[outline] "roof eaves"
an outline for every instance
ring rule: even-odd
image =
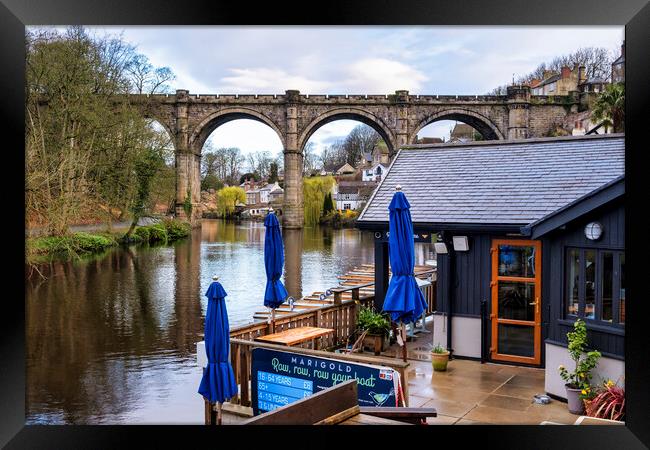
[[[625,175],[621,175],[613,180],[579,198],[559,209],[547,215],[528,225],[520,228],[523,235],[536,239],[579,217],[620,197],[625,194]]]

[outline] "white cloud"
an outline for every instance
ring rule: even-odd
[[[331,85],[331,82],[308,79],[299,75],[292,75],[281,69],[274,69],[261,67],[245,69],[235,68],[229,70],[233,75],[221,78],[221,86],[223,92],[242,93],[268,93],[283,92],[290,89],[297,89],[307,93],[326,92]]]
[[[379,58],[366,58],[351,64],[346,71],[350,77],[342,82],[356,93],[374,94],[389,93],[402,89],[413,91],[420,90],[424,82],[429,78],[416,69],[410,66],[394,60]]]

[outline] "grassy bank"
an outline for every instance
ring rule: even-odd
[[[129,238],[124,238],[123,233],[96,232],[92,233],[86,232],[78,232],[60,236],[49,236],[28,238],[26,242],[26,258],[28,263],[34,264],[48,261],[54,259],[72,259],[103,252],[112,247],[123,245],[159,243],[165,244],[189,236],[191,229],[189,223],[178,220],[166,219],[158,223],[146,226],[137,227]]]

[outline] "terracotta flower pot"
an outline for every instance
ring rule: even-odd
[[[567,384],[565,386],[567,394],[568,408],[569,412],[573,414],[580,415],[584,414],[584,403],[582,399],[580,399],[581,389],[577,388],[572,388]]]
[[[449,351],[442,353],[437,353],[431,352],[432,364],[434,371],[446,371],[449,358]]]

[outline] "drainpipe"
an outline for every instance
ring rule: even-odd
[[[453,306],[455,295],[455,256],[453,248],[453,242],[443,234],[443,241],[447,244],[449,262],[448,266],[447,283],[448,288],[447,297],[447,349],[450,353],[450,360],[453,356],[452,339],[452,322]]]

